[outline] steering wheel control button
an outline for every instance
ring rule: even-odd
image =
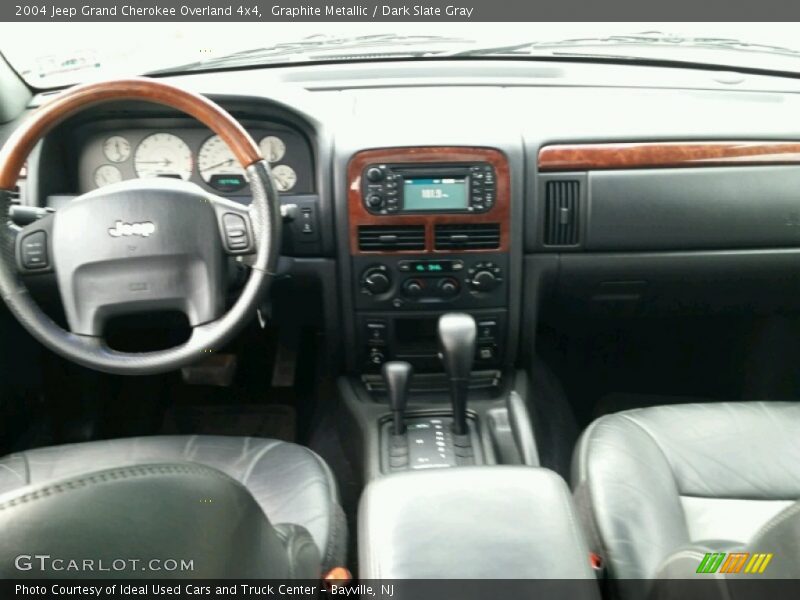
[[[223,225],[225,233],[225,238],[226,244],[231,251],[240,251],[248,249],[250,245],[250,241],[248,236],[247,225],[243,216],[232,213],[226,213],[223,217]]]
[[[37,231],[27,235],[22,239],[21,246],[21,261],[24,268],[34,270],[47,268],[49,265],[49,260],[47,248],[47,236],[45,231]]]

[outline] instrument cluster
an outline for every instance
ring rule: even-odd
[[[81,193],[124,180],[136,178],[167,177],[192,181],[222,195],[233,196],[249,196],[249,184],[247,174],[222,139],[208,130],[195,128],[125,129],[95,133],[85,142],[79,164]],[[290,194],[312,193],[314,184],[310,149],[303,136],[288,127],[274,126],[267,128],[248,128],[270,166],[279,192]]]

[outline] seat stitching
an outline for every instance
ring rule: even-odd
[[[769,532],[790,518],[794,517],[800,510],[800,500],[798,502],[785,509],[780,513],[774,517],[759,529],[753,538],[756,539]]]
[[[107,470],[81,477],[64,480],[21,495],[0,504],[0,510],[4,510],[18,506],[18,505],[45,499],[52,496],[96,485],[100,485],[113,482],[119,478],[140,477],[153,477],[165,475],[189,475],[201,473],[219,478],[229,478],[225,474],[206,466],[193,463],[188,463],[180,465],[171,464],[157,465],[145,465],[129,466]]]

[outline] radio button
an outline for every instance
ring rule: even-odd
[[[380,168],[376,167],[370,167],[367,171],[366,176],[369,181],[374,182],[378,182],[384,180],[384,172]]]
[[[367,203],[369,207],[374,208],[380,208],[383,203],[383,197],[378,194],[371,194],[367,199]]]

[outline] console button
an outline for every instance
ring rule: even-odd
[[[387,324],[383,321],[370,321],[366,323],[367,340],[370,345],[385,345],[387,341]]]
[[[382,365],[385,360],[385,355],[380,349],[376,348],[371,348],[369,352],[368,363],[374,366],[378,366]]]
[[[367,199],[367,203],[369,207],[374,208],[380,208],[383,203],[383,199],[381,195],[377,194],[371,194]]]
[[[479,340],[484,341],[495,341],[497,338],[497,334],[498,326],[497,321],[489,319],[491,320],[483,320],[478,322],[478,328],[477,335]]]
[[[49,264],[49,260],[47,248],[47,236],[45,231],[38,231],[27,235],[22,239],[20,247],[21,249],[21,261],[24,268],[29,269],[40,269],[47,268]]]
[[[488,345],[481,345],[478,349],[478,359],[482,361],[487,361],[494,360],[497,355],[497,351],[496,346],[490,344]]]

